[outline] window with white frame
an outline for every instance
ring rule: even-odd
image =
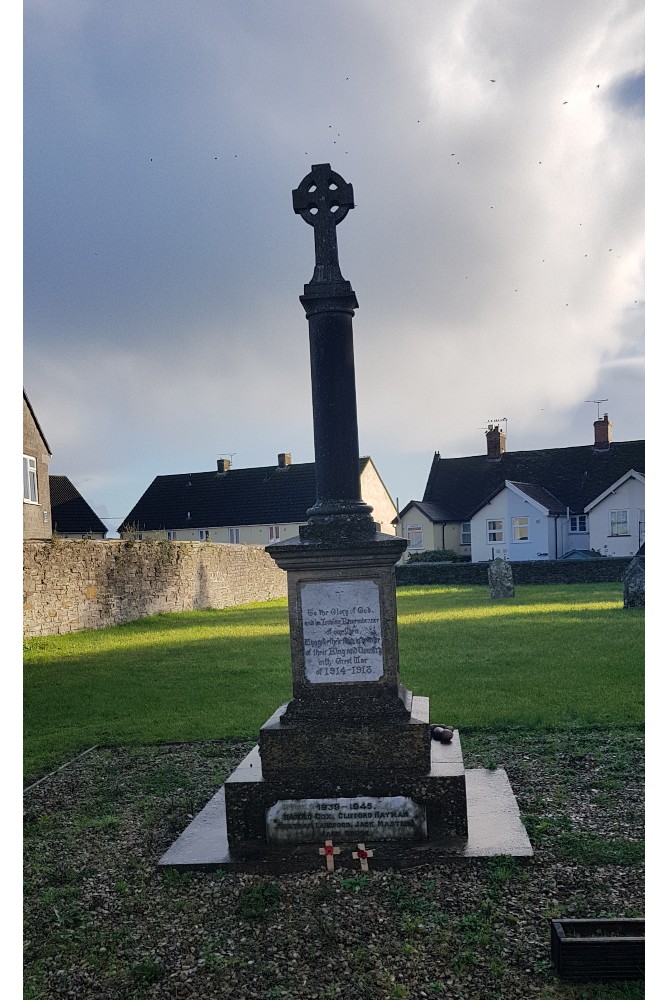
[[[611,536],[622,536],[629,535],[628,510],[610,510],[610,532]]]
[[[638,537],[640,547],[645,541],[645,509],[638,509]]]
[[[421,525],[407,525],[406,529],[409,549],[417,549],[423,547],[423,529]]]
[[[583,514],[579,515],[570,516],[570,533],[584,533],[588,531],[587,522],[587,515]]]
[[[38,499],[36,463],[35,457],[23,455],[23,484],[24,492],[23,496],[24,502],[38,504]]]
[[[177,535],[175,530],[167,530],[167,539],[172,541],[176,539]]]
[[[487,520],[487,541],[489,544],[493,543],[504,542],[504,528],[502,520],[495,519]]]
[[[208,541],[209,539],[209,529],[199,529],[199,540],[202,541]]]
[[[269,543],[275,542],[279,541],[280,537],[280,525],[268,525],[268,533]]]
[[[529,518],[526,516],[512,517],[512,536],[514,542],[529,542]]]
[[[235,544],[240,544],[240,529],[237,527],[230,527],[228,530],[229,538],[229,542]]]
[[[461,527],[461,531],[460,544],[462,545],[471,546],[471,522],[462,522]]]

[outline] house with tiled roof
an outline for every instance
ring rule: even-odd
[[[49,479],[49,462],[52,454],[32,406],[24,389],[23,397],[23,539],[42,539],[51,537],[52,531]]]
[[[397,532],[410,541],[405,558],[420,551],[446,549],[477,562],[499,557],[511,560],[558,559],[575,550],[596,551],[603,555],[633,555],[644,541],[644,483],[645,441],[612,442],[612,423],[606,414],[594,422],[594,440],[592,445],[511,452],[506,450],[506,435],[498,425],[489,425],[486,435],[487,454],[461,458],[444,458],[435,453],[422,500],[409,502],[397,517]]]
[[[292,463],[290,453],[279,453],[276,466],[232,469],[229,459],[218,459],[216,471],[157,476],[137,503],[123,520],[118,530],[121,536],[142,539],[167,539],[175,541],[205,541],[223,543],[265,545],[298,535],[299,526],[307,522],[307,511],[317,499],[315,463]],[[372,507],[378,531],[395,535],[396,508],[370,457],[361,457],[360,462],[361,499]]]
[[[106,538],[107,528],[73,484],[67,476],[49,475],[53,530],[60,537],[70,539],[93,539],[102,540]]]

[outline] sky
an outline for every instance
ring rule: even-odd
[[[315,163],[328,163],[353,186],[355,206],[337,229],[341,269],[358,296],[354,333],[360,454],[371,455],[391,495],[401,506],[422,496],[434,452],[449,457],[482,454],[486,424],[502,419],[509,451],[593,444],[593,420],[608,411],[616,441],[644,438],[644,10],[629,0],[283,0],[58,0],[25,0],[23,31],[23,383],[52,450],[51,473],[68,476],[112,532],[157,475],[215,470],[218,457],[231,457],[234,468],[276,464],[278,452],[291,452],[294,463],[314,460],[307,321],[298,297],[314,271],[313,231],[292,210],[292,191]]]

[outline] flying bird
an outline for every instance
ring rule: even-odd
[[[496,81],[497,80],[494,79],[490,80],[490,82],[495,83]]]
[[[568,101],[564,101],[563,103],[564,105],[568,103]]]

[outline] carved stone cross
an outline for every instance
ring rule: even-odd
[[[327,164],[312,165],[311,170],[292,193],[294,211],[314,228],[315,242],[315,280],[320,281],[343,281],[339,266],[336,227],[354,206],[352,185],[348,183]]]
[[[332,840],[325,840],[325,846],[320,848],[319,849],[319,854],[325,856],[326,859],[327,871],[334,871],[334,855],[340,854],[340,847],[334,847]]]
[[[358,850],[352,852],[352,858],[360,861],[360,867],[362,871],[368,871],[369,868],[367,859],[374,856],[373,850],[367,850],[362,842],[357,845]]]

